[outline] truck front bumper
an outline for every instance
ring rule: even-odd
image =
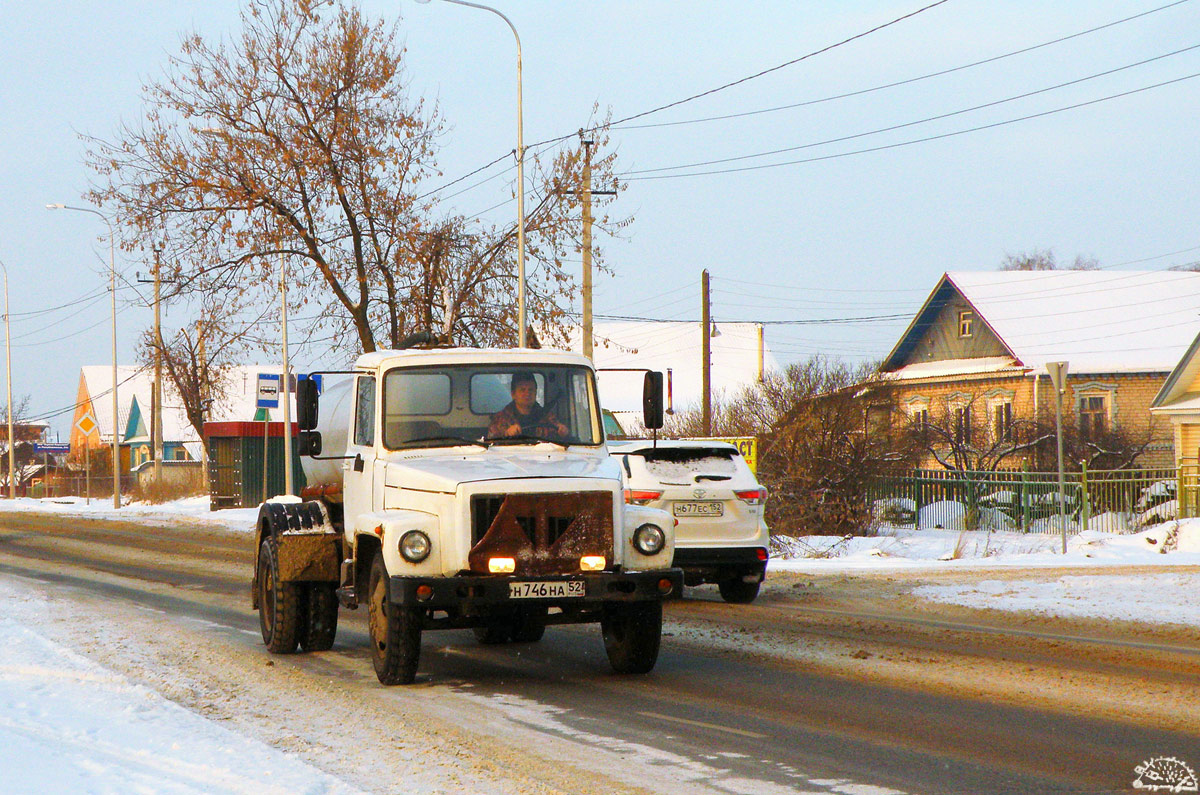
[[[474,613],[501,606],[515,607],[529,605],[595,608],[606,603],[652,601],[676,597],[682,593],[683,573],[680,568],[633,572],[605,572],[549,577],[496,576],[413,577],[393,576],[389,582],[389,596],[391,601],[400,605]],[[510,596],[510,582],[563,582],[583,581],[585,595],[542,598],[514,598]],[[662,589],[663,582],[670,583],[665,594]]]

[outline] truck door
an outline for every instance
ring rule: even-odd
[[[375,442],[377,431],[376,390],[376,378],[372,375],[359,375],[356,380],[351,432],[348,436],[343,478],[345,520],[348,527],[359,529],[358,517],[373,510],[373,485],[375,465]]]

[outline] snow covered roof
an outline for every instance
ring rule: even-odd
[[[895,358],[910,335],[923,333],[933,312],[948,300],[947,286],[960,293],[1020,364],[1036,372],[1045,372],[1046,362],[1066,360],[1072,373],[1170,372],[1200,328],[1200,273],[1171,271],[990,271],[946,273],[888,360]]]
[[[944,377],[951,375],[987,374],[1013,370],[1020,374],[1026,370],[1012,356],[1001,356],[964,359],[957,359],[914,363],[885,374],[888,379],[909,380]]]
[[[699,404],[702,398],[701,323],[695,322],[600,321],[593,325],[594,341],[593,360],[597,368],[643,368],[663,371],[672,370],[673,407],[678,411]],[[758,348],[759,324],[716,321],[718,336],[710,337],[712,366],[711,379],[713,393],[733,394],[756,381],[759,371]],[[598,377],[602,406],[614,411],[641,410],[643,375],[635,372],[599,372]],[[775,369],[778,363],[769,349],[769,341],[764,341],[763,370]],[[570,350],[581,350],[581,332],[577,329],[570,336]]]

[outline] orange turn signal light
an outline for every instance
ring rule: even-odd
[[[419,601],[427,601],[433,597],[433,587],[427,584],[422,584],[417,587],[416,592],[416,596]]]
[[[580,558],[580,567],[582,571],[603,571],[606,564],[606,558],[602,556],[587,555]]]
[[[665,596],[666,595],[670,594],[673,589],[673,585],[670,579],[666,578],[663,578],[659,580],[657,585],[659,593]]]
[[[489,572],[500,574],[509,574],[515,572],[515,559],[506,557],[489,558],[488,565]]]

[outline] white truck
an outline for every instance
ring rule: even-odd
[[[339,607],[367,606],[371,654],[380,683],[410,684],[416,676],[423,630],[473,628],[481,643],[537,642],[548,624],[599,622],[610,666],[619,673],[645,673],[655,666],[660,642],[663,600],[681,593],[683,572],[673,567],[674,520],[662,510],[625,504],[620,465],[606,449],[593,367],[583,356],[556,351],[432,348],[374,352],[360,357],[347,377],[318,396],[312,379],[297,383],[298,442],[308,483],[299,500],[266,502],[260,512],[254,537],[257,556],[252,593],[266,647],[276,654],[329,649],[336,633]],[[661,373],[647,375],[646,425],[662,426]],[[520,393],[536,390],[536,401],[527,413],[515,410]]]

